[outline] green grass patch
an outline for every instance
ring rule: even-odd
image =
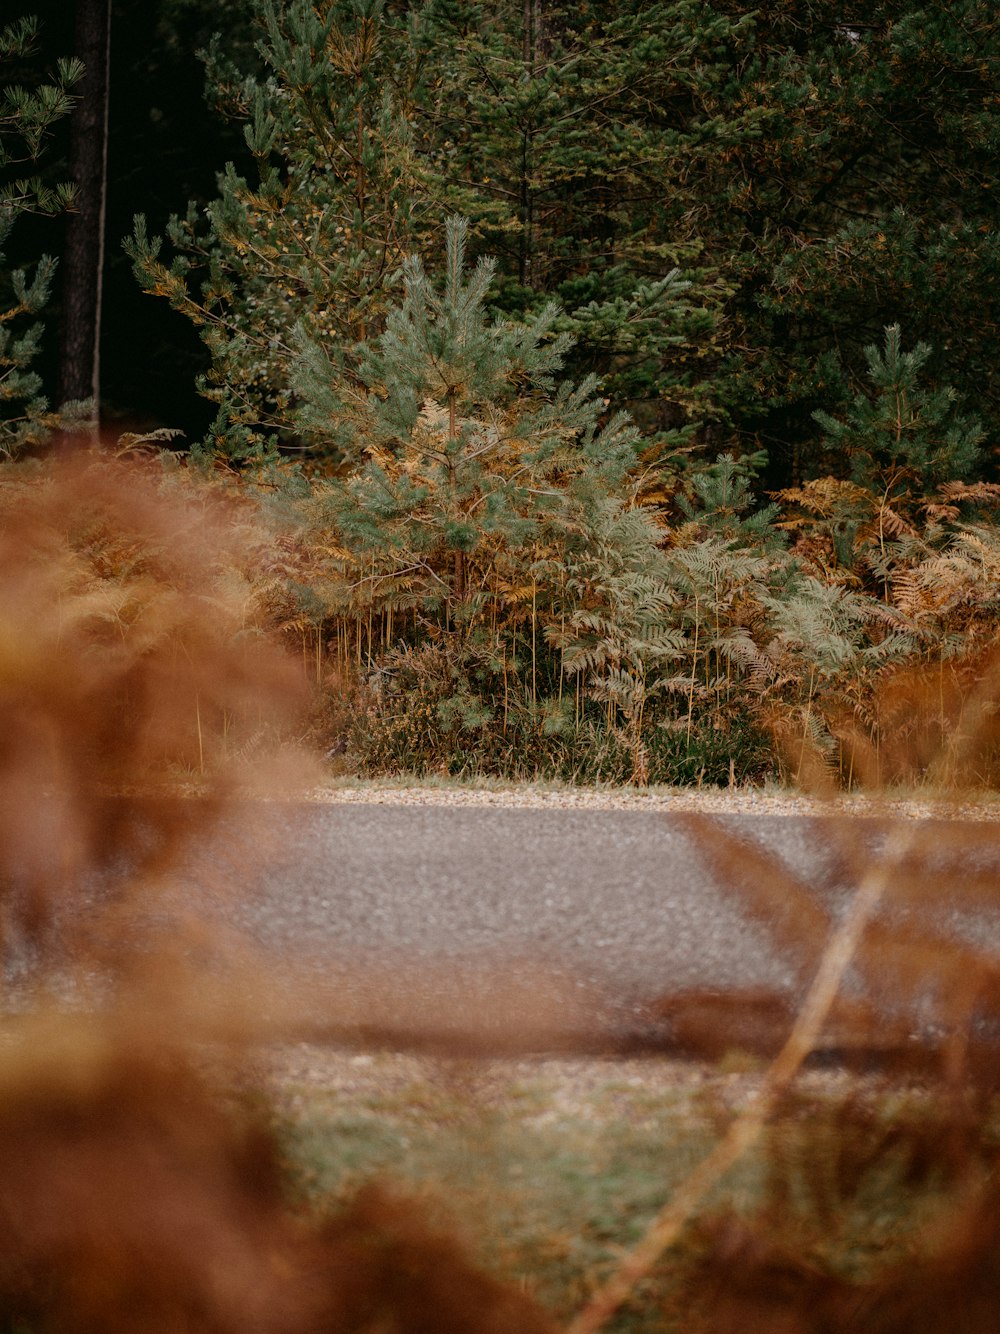
[[[443,1225],[462,1234],[476,1260],[532,1292],[558,1319],[567,1319],[626,1248],[631,1247],[675,1188],[703,1157],[758,1083],[758,1073],[713,1071],[699,1077],[694,1069],[653,1062],[638,1076],[632,1063],[599,1065],[579,1088],[578,1071],[550,1071],[551,1062],[501,1078],[464,1067],[426,1066],[426,1074],[378,1086],[380,1071],[391,1076],[394,1057],[363,1058],[370,1078],[361,1089],[324,1088],[322,1082],[284,1083],[279,1100],[280,1127],[294,1189],[311,1208],[333,1209],[363,1182],[376,1178],[422,1201]],[[939,1205],[945,1181],[933,1172],[915,1176],[904,1142],[855,1167],[857,1179],[844,1186],[842,1088],[822,1075],[808,1114],[797,1108],[776,1130],[766,1148],[742,1161],[704,1206],[700,1222],[730,1212],[749,1221],[780,1198],[784,1212],[778,1230],[808,1262],[855,1281],[905,1254],[918,1230]],[[621,1334],[698,1329],[698,1314],[691,1281],[706,1241],[697,1223],[608,1328]],[[913,1099],[883,1102],[887,1124]]]

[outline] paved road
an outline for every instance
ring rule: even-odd
[[[891,826],[861,819],[844,826],[814,818],[741,815],[701,817],[612,810],[520,809],[348,804],[255,809],[252,841],[239,815],[229,830],[239,847],[227,853],[243,886],[229,916],[275,959],[273,994],[258,1001],[264,1008],[301,983],[320,1027],[347,1034],[479,1033],[487,1043],[543,1046],[582,1041],[591,1046],[650,1031],[649,1000],[668,991],[773,991],[799,995],[816,956],[802,940],[803,923],[826,931],[848,901],[860,869],[883,845]],[[1000,828],[926,824],[919,829],[923,850],[904,875],[913,882],[929,868],[934,911],[921,909],[957,939],[972,940],[1000,954],[1000,918],[961,909],[958,888],[973,881],[1000,884]]]

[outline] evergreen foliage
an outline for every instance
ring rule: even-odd
[[[686,518],[731,540],[739,538],[748,542],[766,543],[772,536],[772,525],[780,510],[777,502],[756,509],[751,485],[768,460],[764,450],[738,459],[727,453],[718,457],[714,463],[702,466],[693,471],[688,482],[689,495],[682,491],[677,496],[678,507]]]
[[[987,449],[995,434],[996,114],[989,77],[1000,28],[985,0],[962,0],[946,17],[924,0],[882,0],[853,25],[833,3],[793,0],[755,13],[729,0],[564,5],[556,1],[238,0],[234,29],[206,52],[211,100],[242,131],[257,176],[231,163],[212,203],[170,223],[168,249],[139,220],[127,248],[141,282],[197,325],[212,361],[203,389],[219,412],[201,452],[239,464],[276,524],[275,554],[263,576],[275,623],[298,642],[317,681],[329,670],[361,694],[370,762],[502,770],[530,752],[553,771],[633,778],[761,773],[762,735],[780,739],[786,772],[859,774],[859,737],[888,765],[879,694],[903,669],[957,660],[964,633],[983,652],[990,639],[987,593],[972,564],[996,517]],[[239,15],[255,16],[256,50]]]
[[[995,200],[1000,190],[996,151],[998,120],[992,71],[1000,58],[1000,18],[989,0],[964,0],[948,6],[914,0],[882,0],[851,16],[838,3],[792,0],[759,11],[728,83],[719,88],[720,106],[757,112],[759,131],[708,161],[700,186],[712,202],[705,244],[736,288],[727,310],[731,349],[719,371],[718,391],[741,435],[762,443],[772,456],[772,476],[798,481],[811,467],[811,413],[817,408],[840,409],[851,396],[851,378],[863,373],[866,346],[897,320],[912,338],[935,348],[926,369],[990,412],[989,433],[996,423],[998,244]],[[719,4],[725,12],[743,13],[744,5]]]
[[[162,264],[142,232],[131,243],[141,281],[199,322],[214,359],[206,389],[226,405],[214,442],[226,448],[290,432],[294,307],[351,383],[355,343],[379,332],[390,297],[389,278],[405,252],[433,261],[439,218],[456,211],[470,220],[472,248],[498,256],[492,305],[519,318],[557,298],[575,345],[565,365],[572,379],[594,372],[649,437],[690,426],[709,448],[768,449],[768,483],[786,485],[818,471],[812,413],[845,410],[869,343],[894,321],[933,349],[926,371],[977,403],[989,434],[995,422],[997,247],[997,116],[988,71],[1000,56],[1000,24],[986,0],[965,0],[947,10],[915,0],[883,0],[853,28],[834,4],[797,0],[755,14],[728,0],[564,5],[551,0],[403,4],[255,0],[262,33],[260,71],[249,76],[227,69],[220,42],[208,62],[213,97],[245,126],[248,146],[259,158],[259,189],[234,168],[225,175],[206,230],[196,211],[170,227],[178,265]]]
[[[145,218],[139,215],[125,247],[143,290],[165,297],[199,327],[213,362],[201,390],[220,406],[206,447],[224,456],[259,455],[297,426],[291,380],[298,353],[295,329],[322,343],[345,386],[356,383],[355,346],[378,331],[389,297],[391,278],[409,247],[418,189],[404,101],[391,88],[387,72],[396,68],[395,29],[380,0],[261,1],[258,12],[260,73],[242,74],[227,61],[218,37],[206,55],[209,91],[223,115],[243,121],[246,146],[256,165],[254,185],[230,162],[218,178],[220,196],[202,213],[194,204],[166,230],[175,255],[169,264],[160,259],[162,239],[149,236]]]
[[[466,224],[455,218],[448,223],[444,284],[438,293],[417,257],[403,264],[403,302],[388,315],[384,334],[359,355],[359,376],[365,391],[354,405],[331,401],[331,373],[316,344],[310,345],[297,385],[313,430],[321,429],[320,410],[327,408],[335,424],[346,415],[359,465],[350,479],[326,488],[344,541],[371,556],[374,568],[387,556],[391,567],[382,577],[395,582],[402,568],[414,572],[409,596],[425,608],[446,602],[454,614],[465,615],[470,588],[483,606],[497,591],[496,579],[512,562],[529,567],[533,551],[559,527],[574,480],[585,476],[588,485],[618,485],[635,455],[637,433],[620,413],[603,422],[594,378],[575,387],[555,381],[569,339],[550,335],[556,311],[551,306],[526,325],[488,318],[485,304],[494,266],[483,260],[469,277],[464,268]]]
[[[577,341],[568,366],[573,376],[595,371],[648,431],[665,430],[712,410],[712,392],[694,370],[711,352],[725,285],[700,263],[703,241],[664,216],[664,193],[691,171],[714,138],[733,130],[707,108],[707,94],[719,76],[719,57],[749,21],[729,18],[697,0],[638,5],[634,0],[569,5],[553,2],[460,4],[436,0],[420,9],[418,33],[424,59],[432,69],[447,55],[447,76],[425,81],[420,114],[439,195],[467,216],[499,261],[497,304],[517,315],[554,295],[564,308],[563,325]]]
[[[887,495],[905,495],[913,491],[928,491],[941,482],[966,479],[979,461],[979,446],[985,436],[978,422],[962,416],[956,406],[957,393],[951,388],[929,389],[920,384],[920,374],[931,356],[931,348],[923,343],[904,353],[899,324],[886,328],[883,352],[874,343],[865,349],[872,392],[855,394],[842,421],[818,409],[813,416],[823,428],[827,449],[850,459],[852,478],[866,488],[882,488]]]
[[[79,61],[63,59],[58,62],[54,81],[27,86],[20,82],[6,84],[0,91],[0,218],[8,231],[16,214],[26,212],[56,212],[65,209],[72,201],[72,187],[65,184],[48,184],[41,175],[22,176],[22,168],[37,166],[53,124],[70,112],[73,103],[71,89],[83,73]],[[0,31],[0,61],[16,67],[31,60],[36,55],[38,43],[38,21],[28,16],[7,24]]]
[[[22,267],[6,269],[4,251],[16,221],[25,214],[58,212],[72,205],[73,191],[69,185],[47,183],[41,174],[23,175],[24,170],[38,167],[52,125],[71,110],[71,89],[83,71],[76,60],[60,60],[53,82],[11,83],[0,88],[0,455],[10,457],[46,439],[51,430],[72,416],[81,405],[66,405],[67,419],[50,410],[40,376],[34,368],[44,329],[37,317],[48,302],[57,260],[45,254],[39,257],[32,271]],[[0,28],[0,62],[12,67],[30,61],[37,47],[38,23],[27,16]]]

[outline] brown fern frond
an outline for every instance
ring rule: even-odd
[[[938,488],[939,493],[950,505],[967,501],[994,506],[1000,504],[1000,483],[971,482],[952,480],[941,484]]]
[[[922,509],[927,518],[933,524],[939,524],[950,523],[958,519],[960,512],[959,505],[933,501],[924,503]]]
[[[796,974],[802,982],[813,972],[828,938],[831,921],[828,911],[778,856],[767,851],[758,841],[733,834],[720,822],[709,817],[692,814],[681,814],[674,817],[687,832],[698,852],[711,868],[714,878],[738,896],[742,907],[775,938],[783,953],[792,960]]]
[[[799,505],[810,514],[826,519],[834,517],[848,509],[863,512],[871,508],[872,496],[867,489],[855,483],[829,476],[808,481],[799,486],[779,490],[769,493],[774,499],[786,504]],[[792,530],[807,524],[809,519],[793,519],[781,522],[781,527]]]
[[[186,774],[207,786],[205,812],[236,777],[232,756],[258,732],[265,702],[274,732],[292,722],[303,703],[302,683],[293,664],[261,634],[248,634],[244,581],[233,577],[253,563],[253,546],[233,519],[243,519],[231,498],[192,488],[175,478],[168,488],[157,465],[83,457],[12,478],[0,491],[0,621],[3,625],[0,772],[0,905],[40,926],[88,872],[121,863],[136,873],[170,860],[205,817],[193,807],[152,800],[145,830],[110,794],[135,784],[156,790]]]
[[[895,539],[906,537],[915,538],[918,534],[914,526],[904,515],[883,500],[864,532],[870,541],[876,534]]]
[[[891,578],[891,587],[893,603],[903,615],[915,620],[937,609],[940,604],[922,570],[915,568],[903,568],[894,572]]]

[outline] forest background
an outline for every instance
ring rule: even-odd
[[[114,451],[159,450],[165,488],[191,481],[226,494],[255,535],[253,560],[217,574],[245,588],[243,633],[285,635],[317,689],[312,727],[338,764],[368,772],[428,771],[624,781],[741,782],[777,777],[841,784],[996,780],[993,689],[1000,537],[997,532],[999,19],[989,3],[774,4],[677,3],[273,3],[269,0],[38,2],[38,37],[15,21],[4,40],[2,249],[5,295],[0,354],[5,504],[44,481],[45,457],[73,423],[97,425]],[[84,532],[80,549],[127,632],[128,554]],[[106,180],[100,147],[106,97],[99,78],[110,15]],[[87,71],[56,63],[91,42]]]

